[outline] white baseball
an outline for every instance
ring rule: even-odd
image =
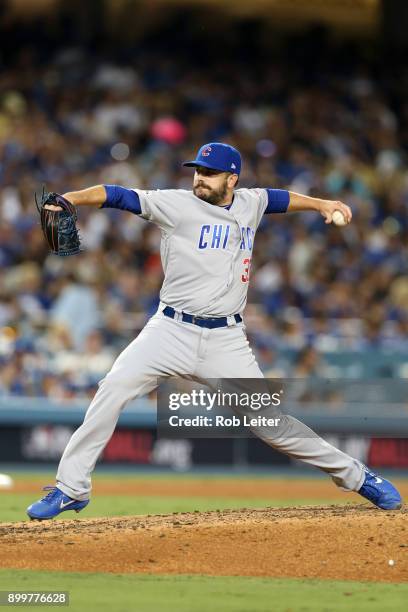
[[[13,483],[14,484],[12,479],[9,475],[5,474],[0,474],[0,489],[9,489],[13,487]]]
[[[336,209],[332,215],[332,222],[337,226],[343,226],[347,224],[347,223],[346,219],[341,211],[337,210]]]

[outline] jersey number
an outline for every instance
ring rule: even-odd
[[[244,272],[241,276],[241,278],[242,282],[246,283],[249,282],[249,275],[251,263],[251,258],[245,258],[243,261],[244,268]]]

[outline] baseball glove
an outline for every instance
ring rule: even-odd
[[[42,229],[46,240],[52,253],[62,256],[67,256],[76,254],[80,252],[80,240],[78,231],[76,226],[77,216],[75,206],[62,196],[56,193],[48,193],[43,189],[40,201],[37,200],[37,194],[35,194],[35,201],[40,217]],[[60,206],[63,210],[51,210],[46,208],[46,205]]]

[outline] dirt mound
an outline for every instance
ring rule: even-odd
[[[345,506],[227,510],[202,513],[197,512],[164,515],[0,524],[1,567],[16,568],[125,573],[162,573],[222,575],[311,577],[393,582],[408,581],[408,508],[395,512],[385,512],[363,505]]]

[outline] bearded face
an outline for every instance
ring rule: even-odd
[[[216,205],[224,203],[227,197],[228,191],[228,180],[231,175],[227,172],[223,172],[202,167],[197,167],[195,172],[193,184],[193,192],[195,196],[211,204]]]

